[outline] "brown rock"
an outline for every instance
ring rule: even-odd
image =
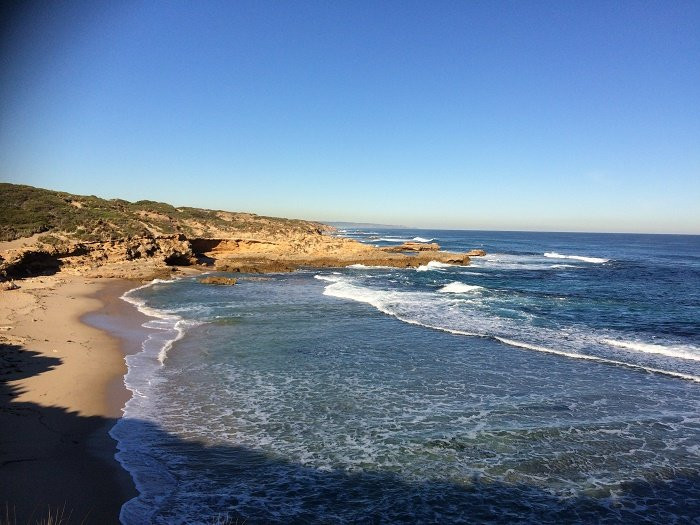
[[[383,251],[389,253],[415,252],[430,251],[438,251],[441,247],[436,243],[425,243],[409,241],[397,246],[387,247],[380,248]]]
[[[275,259],[267,259],[261,258],[257,259],[241,258],[229,258],[217,261],[215,266],[218,271],[241,273],[274,273],[291,272],[297,270],[300,266],[299,264],[291,261],[283,261]]]
[[[200,279],[199,278],[199,282],[203,284],[224,285],[231,286],[236,284],[238,279],[232,278],[217,276],[211,276]]]
[[[479,249],[475,249],[466,253],[467,256],[474,257],[478,257],[485,256],[486,254],[485,250]]]

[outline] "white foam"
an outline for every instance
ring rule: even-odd
[[[387,237],[381,237],[375,240],[389,242],[394,242],[399,243],[406,242],[410,239],[406,239]]]
[[[438,292],[445,293],[467,293],[477,291],[483,289],[483,287],[476,285],[469,285],[458,281],[454,281],[444,286],[438,290]]]
[[[165,284],[175,282],[175,280],[169,280],[155,279],[149,283],[130,290],[121,295],[121,299],[135,306],[143,314],[161,321],[147,321],[143,326],[147,328],[163,331],[173,331],[172,336],[163,339],[162,346],[158,352],[156,357],[161,366],[163,365],[169,351],[175,342],[183,338],[188,328],[202,324],[195,321],[187,321],[170,311],[160,310],[147,306],[146,301],[142,299],[133,297],[134,292],[159,284]],[[155,339],[152,335],[141,345],[144,349],[150,346],[149,343]]]
[[[488,254],[485,256],[472,258],[469,266],[478,268],[504,270],[547,270],[551,269],[551,263],[539,255],[530,255],[500,254]]]
[[[146,301],[133,296],[136,291],[160,284],[170,283],[174,280],[156,280],[128,291],[122,295],[121,299],[133,305],[142,313],[152,319],[142,325],[152,330],[141,346],[141,352],[129,355],[125,358],[128,370],[124,378],[125,387],[133,393],[123,409],[124,415],[110,431],[110,435],[117,441],[118,452],[115,456],[122,466],[130,473],[141,496],[146,494],[150,486],[170,487],[174,484],[167,470],[155,459],[141,452],[141,433],[146,431],[142,425],[132,423],[148,418],[153,388],[162,380],[159,375],[169,351],[175,342],[183,337],[187,329],[195,323],[186,321],[172,312],[160,310],[147,306]],[[120,522],[131,523],[145,519],[154,509],[150,506],[144,507],[140,496],[131,499],[123,505],[120,514]]]
[[[416,268],[416,271],[421,272],[434,270],[455,267],[459,265],[454,265],[432,260],[434,261],[430,261],[425,265],[421,265]]]
[[[645,366],[586,354],[580,354],[547,348],[542,346],[534,345],[518,341],[500,337],[494,338],[509,345],[532,350],[563,356],[576,359],[580,359],[627,367],[660,374],[667,375],[697,382],[700,382],[700,377],[692,375]]]
[[[624,341],[608,339],[604,339],[603,342],[612,346],[628,350],[646,353],[664,355],[670,357],[688,360],[700,361],[700,354],[689,351],[688,347],[673,345],[666,346],[658,344],[654,344],[635,341]]]
[[[376,240],[381,241],[398,243],[415,242],[419,242],[426,243],[431,242],[435,239],[431,238],[429,239],[421,237],[415,236],[417,237],[409,238],[387,237],[381,237]]]
[[[577,352],[580,346],[586,346],[593,338],[580,333],[581,345],[573,346],[571,351],[564,349],[554,349],[547,346],[520,341],[503,335],[523,327],[522,324],[515,325],[510,321],[490,316],[484,317],[481,312],[475,312],[471,309],[459,314],[467,316],[456,321],[449,317],[450,306],[455,304],[453,300],[449,302],[445,299],[435,303],[437,296],[419,292],[409,292],[378,290],[357,285],[347,277],[318,276],[315,277],[331,283],[324,290],[324,295],[353,300],[370,304],[380,311],[408,324],[416,325],[457,335],[484,337],[494,339],[508,345],[574,359],[579,359],[635,369],[700,382],[699,376],[664,369],[639,363],[627,362],[600,356]],[[524,331],[520,336],[529,337],[547,331],[550,340],[558,337],[561,342],[562,332],[538,328],[535,332]],[[461,329],[466,325],[471,329]]]
[[[314,275],[314,279],[330,282],[338,282],[338,277],[335,277],[340,275],[342,275],[341,274],[337,272],[333,272],[332,275],[319,275],[321,274]]]
[[[556,252],[545,252],[543,257],[558,259],[569,259],[582,261],[584,262],[600,264],[608,262],[610,260],[603,258],[586,256],[576,255],[566,255],[560,254]]]

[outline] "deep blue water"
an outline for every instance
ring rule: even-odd
[[[128,386],[135,392],[124,417],[112,431],[121,446],[120,460],[135,477],[142,494],[123,507],[123,523],[207,523],[226,515],[253,523],[571,523],[700,523],[700,236],[677,236],[403,230],[346,230],[341,234],[382,246],[413,239],[434,240],[447,250],[485,249],[489,254],[466,267],[430,264],[418,269],[365,268],[311,270],[261,277],[244,275],[235,287],[202,286],[193,278],[157,283],[132,292],[128,299],[156,318],[148,324],[154,330],[142,353],[129,357]]]

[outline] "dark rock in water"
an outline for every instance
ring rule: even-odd
[[[224,285],[231,286],[237,284],[237,278],[220,277],[214,276],[209,276],[211,277],[206,277],[198,280],[200,283],[205,284]]]

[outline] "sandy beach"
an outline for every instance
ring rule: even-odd
[[[0,425],[3,429],[0,450],[0,503],[4,520],[7,515],[18,523],[27,523],[57,512],[77,523],[117,523],[121,504],[136,494],[131,478],[114,459],[115,442],[108,434],[129,395],[122,382],[125,369],[124,354],[138,351],[144,330],[140,325],[146,319],[118,296],[136,285],[132,280],[88,279],[58,274],[53,276],[37,277],[19,282],[20,289],[0,291],[0,336],[2,367]]]

